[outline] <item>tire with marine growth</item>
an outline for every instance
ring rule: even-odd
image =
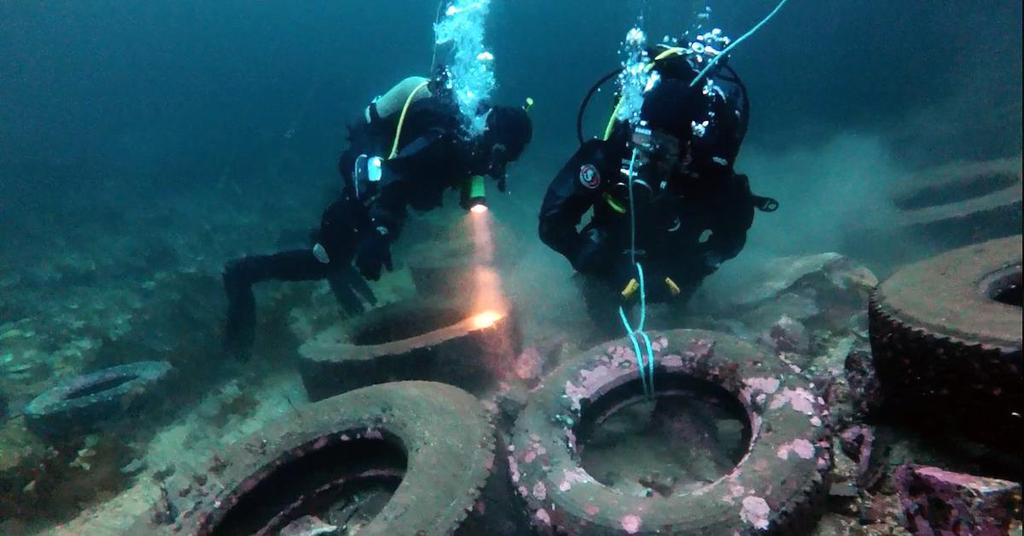
[[[1012,236],[1021,233],[1022,194],[1021,157],[953,163],[925,170],[900,182],[890,195],[892,218],[884,218],[884,223],[872,222],[848,229],[844,241],[847,252],[859,257],[879,260],[884,264],[921,260],[939,252],[989,240]]]
[[[927,236],[949,247],[957,247],[990,239],[1002,238],[1019,233],[1021,226],[1022,186],[1020,157],[981,162],[952,164],[932,170],[913,185],[893,194],[893,203],[900,212],[898,223],[909,236]]]
[[[495,510],[484,505],[488,491],[498,483],[507,488],[504,474],[495,467],[495,431],[485,410],[475,397],[453,386],[430,382],[398,382],[363,388],[296,409],[218,455],[198,486],[194,477],[184,489],[167,493],[178,518],[165,526],[143,519],[136,528],[142,533],[211,536],[275,534],[301,518],[312,515],[324,524],[342,528],[345,520],[338,518],[341,507],[351,503],[360,490],[373,483],[388,486],[393,493],[358,533],[362,536],[420,535],[424,536],[506,534],[515,532],[488,530],[493,526],[501,527],[501,521],[489,518]]]
[[[654,376],[656,396],[665,396],[671,389],[705,385],[727,393],[747,419],[747,450],[735,468],[716,480],[692,491],[645,497],[630,496],[599,482],[581,466],[577,437],[596,415],[631,397],[641,397],[635,357],[625,338],[597,346],[553,371],[536,390],[515,425],[509,459],[511,477],[535,528],[542,534],[577,535],[667,535],[809,534],[823,507],[832,458],[823,400],[811,392],[811,384],[779,361],[730,336],[701,330],[675,330],[652,333],[657,365]]]
[[[480,394],[508,374],[521,344],[521,337],[514,309],[487,311],[476,311],[456,302],[414,299],[382,306],[367,313],[345,326],[335,326],[321,333],[301,346],[299,367],[307,392],[313,401],[365,386],[392,381],[413,380],[441,381]]]
[[[153,399],[160,384],[166,380],[173,369],[169,362],[162,361],[143,361],[111,367],[68,379],[43,392],[25,406],[24,413],[28,427],[38,434],[46,436],[63,436],[96,428],[137,414],[146,402]]]
[[[885,395],[887,407],[915,421],[954,428],[988,442],[1017,444],[1024,430],[1021,416],[1024,411],[1024,364],[1022,360],[1022,320],[1021,297],[1022,237],[1018,235],[957,249],[905,267],[883,283],[872,296],[870,307],[870,335],[875,367]]]

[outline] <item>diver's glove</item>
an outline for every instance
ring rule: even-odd
[[[357,267],[362,276],[368,280],[375,281],[379,279],[383,268],[392,271],[393,269],[387,227],[380,226],[369,232],[360,242],[357,247],[355,261]]]

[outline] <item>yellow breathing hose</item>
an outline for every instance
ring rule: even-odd
[[[405,119],[409,108],[413,100],[417,93],[428,86],[429,81],[426,81],[419,84],[410,94],[407,98],[400,115],[395,134],[391,151],[388,157],[389,160],[394,158],[397,154],[399,147],[400,138]]]
[[[618,99],[608,120],[604,134],[603,138],[606,142],[609,139],[615,124],[616,120],[621,104],[621,99]]]

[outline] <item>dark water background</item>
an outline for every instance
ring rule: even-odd
[[[37,222],[50,212],[88,205],[155,205],[172,196],[209,197],[224,205],[254,205],[283,194],[312,200],[335,181],[334,160],[344,143],[344,126],[368,100],[404,76],[425,71],[430,62],[434,1],[351,2],[152,1],[135,3],[88,1],[0,2],[0,174],[4,225],[25,217]],[[828,214],[814,211],[836,189],[848,204],[852,194],[866,195],[897,172],[959,158],[983,158],[1016,154],[1021,148],[1021,3],[1017,1],[793,1],[760,33],[735,52],[733,64],[749,86],[753,110],[751,128],[739,167],[750,172],[756,188],[795,202],[780,220],[812,227]],[[494,2],[487,39],[498,57],[499,100],[516,102],[528,95],[536,98],[536,140],[518,170],[516,194],[526,206],[537,207],[545,183],[574,148],[574,119],[578,103],[592,81],[617,64],[616,47],[641,6],[637,1],[586,0]],[[757,22],[773,5],[761,0],[714,2],[712,23],[735,37]],[[647,6],[650,35],[677,34],[690,23],[694,2],[649,1]],[[590,133],[599,129],[604,117],[589,116]],[[320,208],[310,206],[311,222]]]

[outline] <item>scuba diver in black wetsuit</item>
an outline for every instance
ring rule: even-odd
[[[226,335],[226,348],[238,357],[247,358],[255,338],[255,303],[252,284],[271,279],[291,281],[327,279],[344,313],[357,314],[364,310],[363,300],[373,305],[375,298],[366,280],[378,280],[383,269],[392,270],[390,246],[398,237],[406,217],[407,206],[422,212],[440,206],[445,189],[463,187],[463,204],[470,202],[469,185],[481,187],[484,174],[497,180],[499,190],[505,191],[505,166],[519,157],[532,137],[532,126],[525,107],[493,106],[487,113],[487,127],[482,136],[466,140],[457,107],[446,91],[443,80],[409,77],[367,106],[363,120],[349,127],[349,147],[340,157],[338,166],[344,185],[340,197],[324,210],[313,247],[267,255],[247,256],[227,263],[222,277],[229,302]]]
[[[752,195],[746,175],[737,174],[733,167],[748,125],[748,100],[742,82],[729,67],[720,68],[690,87],[699,72],[697,57],[705,52],[665,46],[648,51],[649,67],[657,73],[659,81],[645,93],[638,127],[611,119],[604,139],[581,140],[581,146],[550,184],[540,211],[539,234],[543,242],[566,257],[583,277],[583,292],[590,315],[603,330],[618,322],[618,305],[633,300],[639,289],[634,261],[644,266],[648,302],[676,300],[684,304],[704,278],[742,250],[757,207],[768,212],[777,209],[776,200]],[[580,231],[576,230],[586,212],[593,209],[592,218]],[[633,163],[632,214],[630,214],[629,169]],[[586,101],[580,112],[580,126]]]

